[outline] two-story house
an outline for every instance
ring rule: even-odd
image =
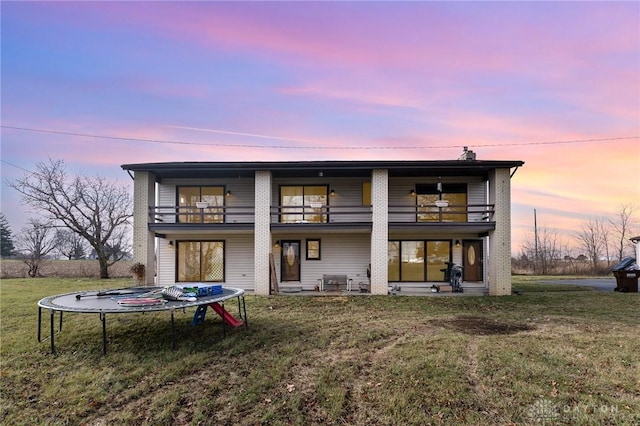
[[[463,266],[463,288],[478,288],[492,295],[511,294],[510,178],[523,161],[479,161],[468,151],[458,160],[440,161],[180,162],[128,164],[121,166],[134,178],[134,260],[147,265],[147,284],[168,285],[175,283],[215,282],[265,295],[274,287],[273,279],[280,287],[295,286],[304,290],[317,290],[318,280],[325,274],[345,274],[354,284],[367,283],[372,294],[388,294],[389,286],[426,291],[433,285],[444,285],[448,262]]]

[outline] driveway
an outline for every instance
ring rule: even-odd
[[[592,287],[597,291],[614,291],[617,285],[615,278],[590,278],[586,279],[577,279],[555,280],[551,280],[539,281],[544,284],[563,285],[572,285]]]

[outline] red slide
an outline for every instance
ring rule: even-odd
[[[213,308],[216,313],[221,316],[224,322],[232,327],[238,327],[244,324],[243,321],[239,320],[234,317],[227,311],[218,303],[215,302],[208,305]]]

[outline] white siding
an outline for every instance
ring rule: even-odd
[[[225,239],[225,286],[241,288],[247,290],[254,290],[254,248],[253,235],[233,235]]]
[[[336,213],[343,212],[350,212],[347,214],[342,214],[330,215],[330,222],[334,223],[345,222],[371,222],[370,206],[363,206],[363,182],[370,182],[370,179],[342,179],[334,181],[330,181],[330,189],[335,190],[336,196],[330,196],[329,203],[331,207],[330,210]],[[363,213],[355,213],[361,211]]]
[[[416,222],[416,212],[415,208],[416,204],[416,198],[410,195],[410,191],[415,188],[416,183],[423,183],[419,178],[389,178],[389,206],[395,206],[389,208],[389,222]],[[400,210],[398,206],[407,206],[407,208]]]
[[[176,270],[175,269],[176,257],[175,259],[176,254],[175,243],[171,247],[169,244],[169,240],[160,238],[156,238],[157,245],[158,267],[157,285],[162,286],[170,285],[175,283]]]
[[[156,213],[168,213],[162,216],[163,223],[175,223],[175,216],[172,214],[175,213],[176,199],[176,185],[168,183],[163,183],[158,185],[158,206],[160,209]]]
[[[226,198],[225,205],[229,208],[226,220],[227,223],[254,223],[254,214],[249,215],[244,214],[253,210],[255,200],[254,196],[255,190],[255,182],[253,178],[249,179],[239,179],[235,179],[226,181],[226,190],[231,191],[231,196]],[[241,212],[242,214],[233,214]]]
[[[366,234],[349,234],[345,235],[335,234],[301,236],[284,234],[277,237],[281,240],[299,240],[301,244],[301,282],[280,282],[281,249],[273,249],[278,280],[281,285],[293,284],[300,285],[306,290],[311,290],[318,283],[318,279],[322,278],[323,274],[334,274],[345,275],[353,280],[355,290],[359,282],[368,283],[366,272],[370,259],[370,237]],[[306,260],[306,238],[321,240],[321,260]]]
[[[468,184],[467,189],[467,204],[473,205],[476,204],[486,204],[486,192],[485,190],[486,186],[486,182],[473,182]],[[481,212],[476,213],[470,213],[468,216],[468,222],[475,222],[482,221],[485,216],[485,214]],[[476,211],[481,210],[478,208],[472,208],[471,211]]]

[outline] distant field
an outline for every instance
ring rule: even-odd
[[[86,277],[90,278],[92,277],[99,278],[99,265],[97,260],[45,260],[39,270],[41,277],[72,277],[77,278]],[[28,278],[28,267],[22,262],[18,260],[14,260],[0,259],[0,278]],[[118,278],[131,277],[132,275],[129,270],[133,262],[129,261],[120,261],[109,268],[109,273],[111,278]]]

